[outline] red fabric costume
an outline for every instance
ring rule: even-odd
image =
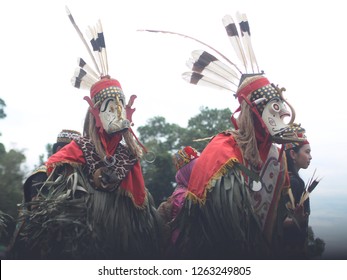
[[[133,199],[134,203],[139,207],[142,207],[145,201],[146,195],[145,186],[141,168],[140,163],[137,161],[127,175],[121,182],[120,187],[124,189]],[[49,173],[51,173],[55,166],[59,166],[65,163],[71,164],[73,166],[86,164],[86,161],[83,152],[80,147],[73,141],[63,148],[57,153],[51,156],[46,163],[47,168]],[[117,146],[116,146],[109,152],[114,152]]]

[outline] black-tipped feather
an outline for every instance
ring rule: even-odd
[[[71,22],[78,34],[86,48],[97,70],[100,74],[100,71],[98,67],[97,63],[94,56],[93,55],[88,44],[79,28],[75,22],[75,21],[70,11],[66,5],[66,11]]]
[[[253,73],[259,73],[259,69],[255,55],[251,41],[251,34],[249,24],[246,15],[244,14],[237,13],[237,15],[236,15],[238,19],[241,32],[241,36],[243,43],[244,50],[248,60],[251,66]]]
[[[246,71],[247,71],[247,59],[246,59],[242,44],[241,43],[238,32],[237,27],[233,19],[230,15],[225,15],[222,20],[228,36],[231,43],[237,56],[242,63]]]

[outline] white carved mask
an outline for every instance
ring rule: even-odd
[[[285,118],[291,116],[290,112],[289,112],[284,103],[281,99],[277,98],[275,98],[271,100],[266,104],[262,114],[262,118],[268,129],[271,136],[277,135],[278,134],[282,132],[286,129],[287,129],[289,124],[285,122]]]
[[[125,129],[129,128],[130,122],[126,118],[126,113],[122,99],[112,97],[104,100],[100,107],[100,111],[99,116],[103,127],[105,131],[109,134],[121,131]]]

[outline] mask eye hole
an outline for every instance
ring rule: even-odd
[[[111,105],[113,100],[114,103],[115,101],[115,99],[111,98],[107,99],[106,99],[101,106],[100,111],[100,112],[104,112],[106,111],[110,112],[110,110],[112,106],[112,105],[110,107],[110,103]]]
[[[280,111],[280,107],[278,103],[274,103],[270,106],[272,106],[272,110],[277,113]]]

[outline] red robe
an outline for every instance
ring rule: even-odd
[[[136,206],[141,207],[143,206],[146,200],[146,196],[145,185],[139,161],[137,161],[132,168],[128,173],[121,183],[120,187],[125,190],[127,194],[131,197]],[[65,146],[55,154],[50,157],[46,163],[47,169],[48,174],[50,174],[54,168],[54,167],[62,165],[66,163],[75,166],[87,164],[83,152],[76,142],[72,140],[72,142]],[[115,146],[112,151],[115,151],[117,145],[112,145]]]

